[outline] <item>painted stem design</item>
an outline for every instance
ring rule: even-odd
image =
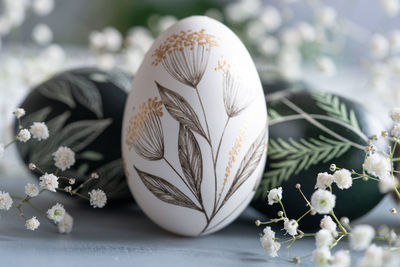
[[[309,114],[311,118],[328,121],[330,121],[340,125],[350,130],[356,134],[366,142],[368,141],[368,137],[363,133],[357,130],[345,123],[339,120],[324,115],[316,114]],[[295,114],[297,115],[293,115],[285,116],[269,121],[268,125],[271,126],[277,123],[300,119],[305,119],[305,117],[301,114]]]
[[[202,109],[203,116],[205,121],[208,138],[207,142],[208,142],[211,152],[212,160],[213,164],[213,168],[215,184],[214,201],[214,206],[213,211],[215,211],[217,203],[217,194],[218,186],[217,182],[216,165],[216,158],[214,155],[214,150],[212,144],[211,137],[209,129],[208,122],[204,107],[199,91],[197,87],[194,87],[195,90],[197,94],[198,99]],[[210,220],[211,220],[213,216],[210,216]]]
[[[350,144],[354,147],[359,149],[364,150],[365,146],[359,144],[345,138],[334,132],[317,121],[308,114],[303,111],[302,109],[286,98],[283,98],[282,101],[286,105],[293,110],[297,112],[312,124],[339,140],[346,142]]]
[[[204,213],[207,223],[209,223],[210,219],[205,209],[201,196],[198,199],[196,194],[193,190],[188,184],[182,176],[168,160],[164,157],[162,158],[171,168],[180,178],[184,183],[186,186],[195,197],[198,201],[201,207],[203,213]]]

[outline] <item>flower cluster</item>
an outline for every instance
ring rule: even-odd
[[[0,190],[0,210],[9,210],[14,208],[18,211],[20,215],[25,221],[25,226],[27,230],[35,231],[40,226],[40,222],[36,216],[27,219],[22,209],[27,205],[31,207],[36,211],[40,210],[29,201],[33,198],[37,198],[43,193],[47,191],[52,192],[62,191],[88,200],[91,206],[95,208],[103,208],[107,202],[107,195],[100,189],[92,189],[87,196],[78,192],[94,179],[99,179],[99,175],[95,172],[84,182],[74,188],[72,187],[75,183],[75,178],[62,176],[60,172],[67,170],[75,164],[75,154],[69,147],[61,146],[53,154],[54,160],[54,164],[56,168],[54,172],[46,172],[32,162],[28,166],[30,170],[40,172],[40,176],[38,185],[30,183],[26,184],[24,189],[25,197],[19,197],[11,195],[7,192]],[[0,155],[4,153],[4,149],[8,147],[15,142],[19,141],[24,143],[29,141],[32,137],[40,141],[49,138],[49,132],[45,123],[41,122],[35,122],[31,125],[30,130],[23,128],[20,119],[26,114],[24,109],[18,108],[13,112],[18,121],[18,131],[14,139],[6,145],[0,144]],[[45,212],[41,210],[41,214],[45,214],[45,217],[57,226],[59,233],[67,234],[72,231],[74,219],[65,209],[62,204],[57,203]],[[60,188],[60,180],[65,180],[69,184],[64,188]]]
[[[178,50],[183,51],[184,48],[188,48],[189,50],[193,50],[197,46],[206,46],[208,50],[210,47],[219,46],[215,36],[206,33],[204,28],[199,31],[194,31],[190,30],[184,31],[183,30],[178,34],[174,34],[169,37],[166,41],[155,50],[152,56],[156,59],[151,63],[157,66],[164,58],[165,60],[166,55]]]
[[[289,218],[285,211],[282,195],[283,191],[282,187],[269,190],[268,199],[268,205],[280,204],[282,208],[278,213],[278,217],[265,222],[256,221],[256,226],[282,222],[285,231],[290,237],[286,239],[276,237],[270,226],[266,227],[260,239],[262,246],[270,257],[276,257],[282,244],[289,242],[287,247],[289,260],[299,264],[301,258],[297,256],[292,258],[289,254],[289,249],[295,241],[307,237],[315,237],[315,249],[312,253],[312,260],[316,266],[352,266],[350,251],[346,250],[339,250],[332,254],[332,250],[344,237],[348,237],[351,250],[358,251],[365,251],[363,258],[358,262],[358,266],[396,266],[400,257],[400,240],[393,229],[383,226],[377,232],[371,225],[363,224],[351,226],[348,217],[337,218],[334,211],[337,197],[333,194],[332,187],[335,186],[342,191],[351,188],[354,180],[359,179],[376,181],[381,192],[385,193],[394,191],[400,200],[396,175],[400,171],[395,169],[394,163],[400,159],[396,155],[396,148],[400,143],[400,139],[395,135],[390,135],[386,132],[382,132],[381,136],[388,145],[388,152],[378,150],[373,141],[379,139],[376,135],[369,141],[361,173],[337,167],[334,163],[330,167],[331,174],[327,172],[319,173],[316,178],[315,190],[309,200],[304,194],[299,183],[296,187],[307,204],[308,210],[298,219]],[[314,215],[318,213],[324,215],[320,222],[320,229],[315,233],[304,233],[300,228],[302,219],[308,215]],[[400,118],[400,109],[396,108],[390,112],[391,119],[397,124]],[[379,246],[371,242],[375,239],[387,241],[387,246]],[[398,211],[393,207],[390,212],[395,215]]]
[[[163,135],[160,118],[163,116],[162,103],[157,97],[149,98],[148,101],[141,104],[136,114],[130,119],[129,126],[127,130],[127,134],[126,143],[130,149],[134,148],[136,152],[142,155],[146,158],[153,160],[161,159],[164,155],[164,144]]]

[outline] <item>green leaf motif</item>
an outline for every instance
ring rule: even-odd
[[[47,98],[55,100],[63,103],[67,105],[71,108],[75,108],[76,104],[73,98],[71,90],[72,90],[71,85],[68,80],[67,80],[65,75],[60,75],[59,77],[49,80],[39,87],[38,92]]]
[[[281,116],[276,110],[269,108],[267,110],[268,121],[272,121],[272,120],[280,118]]]
[[[326,111],[328,115],[332,117],[342,121],[350,125],[357,130],[361,132],[357,118],[353,109],[348,110],[348,109],[345,103],[341,102],[338,96],[335,96],[329,93],[323,92],[312,92],[312,97],[316,100],[318,107]]]
[[[112,123],[112,119],[104,119],[102,120],[84,120],[70,123],[62,130],[58,137],[60,141],[61,145],[67,146],[71,148],[74,152],[78,152],[86,147],[91,143]]]
[[[104,158],[103,154],[100,153],[95,151],[89,150],[85,151],[83,151],[79,156],[80,159],[84,159],[92,161],[99,161],[104,159]]]
[[[99,118],[103,118],[103,108],[102,99],[99,90],[96,86],[91,80],[81,76],[70,73],[64,74],[64,78],[74,86],[71,87],[72,93],[77,101],[86,108],[91,111]]]
[[[317,138],[319,139],[311,138],[307,140],[303,138],[296,140],[291,138],[287,141],[280,138],[276,139],[269,139],[268,159],[272,162],[269,169],[264,174],[261,184],[256,193],[256,198],[265,198],[270,189],[281,185],[283,182],[288,180],[292,175],[296,175],[302,171],[307,169],[311,166],[322,162],[325,163],[339,157],[348,151],[351,146],[349,143],[328,138],[321,135]]]

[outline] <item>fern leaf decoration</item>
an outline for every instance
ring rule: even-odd
[[[267,111],[268,121],[272,121],[272,120],[280,118],[281,116],[277,111],[271,108],[267,108],[269,109]]]
[[[332,117],[342,121],[350,125],[357,130],[361,132],[354,110],[352,109],[348,110],[346,104],[341,101],[338,96],[335,96],[329,93],[323,92],[312,92],[311,94],[314,99],[317,103],[318,107],[326,111],[328,115]]]
[[[295,140],[291,138],[287,141],[280,138],[275,140],[273,139],[269,140],[268,159],[272,161],[270,165],[270,169],[265,173],[260,186],[256,194],[256,198],[265,198],[269,190],[280,185],[292,176],[297,174],[303,170],[307,170],[310,166],[315,165],[321,162],[325,163],[346,153],[351,146],[349,143],[328,138],[321,135],[317,139],[315,138],[303,139]]]

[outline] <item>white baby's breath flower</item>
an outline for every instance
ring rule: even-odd
[[[25,129],[21,129],[18,134],[16,138],[21,142],[25,143],[26,142],[31,139],[31,135],[29,131],[30,130]]]
[[[49,138],[49,132],[48,128],[44,122],[34,122],[30,127],[30,133],[32,134],[33,138],[37,139],[38,141],[45,140]]]
[[[44,16],[50,14],[54,7],[54,0],[33,0],[32,5],[33,10],[37,16]]]
[[[317,65],[318,70],[323,74],[327,76],[331,76],[335,75],[336,71],[336,66],[334,62],[333,62],[331,58],[325,56],[321,56],[323,57],[318,58],[316,63]]]
[[[11,197],[8,192],[0,191],[0,210],[9,210],[11,207],[13,203],[13,201]]]
[[[32,38],[37,44],[41,45],[45,45],[51,43],[52,39],[53,39],[53,35],[52,31],[48,25],[44,24],[37,24],[34,28],[32,32]]]
[[[25,225],[28,231],[29,230],[33,231],[36,230],[40,225],[40,223],[35,216],[27,220],[26,221]]]
[[[40,182],[39,184],[42,189],[46,189],[53,192],[56,192],[56,188],[58,188],[58,177],[51,173],[50,174],[46,173],[40,177]]]
[[[279,242],[277,242],[274,240],[275,236],[275,232],[271,230],[271,227],[267,226],[263,231],[264,234],[260,237],[260,241],[266,253],[271,257],[276,257],[278,256],[277,253],[281,246]]]
[[[370,174],[381,178],[387,176],[391,170],[390,159],[383,156],[377,153],[374,153],[369,155],[366,159],[364,163],[364,167],[366,171]]]
[[[130,73],[135,74],[137,74],[136,73],[140,66],[145,54],[140,50],[138,49],[132,49],[124,52],[124,59],[126,63],[127,69]]]
[[[0,160],[3,156],[4,152],[5,149],[4,144],[1,144],[0,142]]]
[[[374,244],[371,244],[366,250],[364,256],[359,263],[358,267],[364,267],[379,266],[383,266],[383,251],[382,247],[379,247]]]
[[[301,78],[302,71],[301,70],[301,56],[298,51],[299,50],[287,46],[282,49],[281,50],[278,56],[278,70],[283,79],[290,81],[295,81]]]
[[[393,74],[393,76],[400,76],[400,57],[398,56],[396,57],[391,57],[388,62],[388,63]]]
[[[70,148],[63,146],[62,146],[58,148],[56,152],[53,153],[53,158],[55,162],[55,166],[63,171],[64,171],[74,165],[75,161],[75,154]]]
[[[276,37],[270,36],[266,36],[268,37],[261,38],[258,43],[258,48],[261,53],[266,56],[269,56],[277,54],[279,51],[279,42]]]
[[[64,61],[66,57],[64,49],[60,45],[56,44],[51,44],[43,50],[41,51],[40,56],[41,57],[47,61],[50,62],[56,66],[61,66]]]
[[[317,17],[318,24],[324,27],[329,28],[333,26],[336,22],[336,17],[337,15],[335,9],[331,7],[327,6],[326,6],[318,10]]]
[[[367,225],[358,225],[354,227],[350,233],[350,246],[355,250],[362,250],[367,248],[370,244],[375,234],[375,231],[371,226]]]
[[[262,4],[260,0],[244,0],[226,5],[224,12],[228,20],[234,23],[240,23],[245,21],[246,20],[255,16],[259,13]]]
[[[127,44],[131,49],[140,50],[142,53],[146,53],[154,42],[154,39],[151,33],[146,27],[140,26],[135,26],[128,31],[128,34],[126,38]]]
[[[116,63],[114,56],[110,53],[104,53],[102,54],[97,56],[96,59],[97,65],[100,69],[105,70],[110,70],[114,68]]]
[[[333,255],[332,264],[331,266],[334,267],[350,267],[351,263],[351,259],[349,251],[345,250],[339,250]]]
[[[169,15],[164,16],[160,17],[157,24],[157,28],[159,32],[163,32],[178,21],[176,17]]]
[[[388,54],[389,50],[389,42],[383,35],[379,34],[374,34],[371,39],[370,44],[370,52],[373,57],[378,59],[383,58]]]
[[[106,39],[103,33],[99,31],[91,31],[89,35],[89,44],[91,48],[95,50],[99,50],[105,47],[106,43]]]
[[[396,123],[391,130],[391,136],[395,137],[400,138],[400,123]]]
[[[328,267],[329,265],[329,261],[330,261],[332,257],[329,248],[325,247],[321,247],[323,248],[318,248],[313,251],[312,256],[312,260],[315,266],[318,267]]]
[[[399,0],[381,0],[381,4],[383,9],[384,10],[388,17],[394,17],[398,15],[400,7],[400,3]]]
[[[280,188],[275,188],[270,191],[268,195],[268,203],[269,205],[273,205],[274,203],[278,203],[282,198],[282,187],[278,187]]]
[[[297,29],[301,37],[304,42],[311,42],[315,41],[316,37],[316,35],[315,28],[308,23],[306,22],[301,22],[297,24]]]
[[[390,112],[390,114],[389,114],[392,120],[396,123],[400,123],[400,107],[396,107],[398,108],[393,108]]]
[[[301,36],[296,28],[292,27],[288,27],[280,31],[280,39],[283,44],[289,47],[296,47],[300,44],[301,40]]]
[[[17,108],[13,113],[16,117],[18,119],[22,117],[26,114],[25,110],[22,108]]]
[[[332,220],[331,216],[327,215],[323,215],[325,216],[321,219],[320,224],[321,229],[324,229],[329,231],[333,236],[337,236],[337,224]]]
[[[257,19],[256,19],[249,21],[246,25],[246,31],[245,29],[248,38],[253,41],[255,41],[259,40],[264,36],[266,31],[265,28],[264,24],[259,20]]]
[[[72,216],[67,212],[65,212],[63,219],[57,223],[57,226],[59,233],[64,234],[68,234],[72,231],[73,227],[74,220]]]
[[[286,218],[284,221],[284,228],[289,235],[294,236],[298,233],[297,232],[298,224],[296,220],[292,219],[290,220]]]
[[[315,187],[316,188],[325,189],[331,185],[333,181],[333,177],[332,175],[327,173],[328,172],[323,172],[325,173],[319,173],[317,177],[317,181]]]
[[[46,213],[47,213],[47,217],[52,220],[56,223],[59,223],[64,217],[66,213],[66,212],[62,204],[58,203],[48,209]]]
[[[382,194],[383,194],[387,193],[391,191],[396,187],[398,183],[396,178],[390,175],[389,175],[379,179],[379,184],[378,182],[379,190]]]
[[[122,36],[120,32],[116,29],[113,27],[106,27],[103,31],[103,32],[105,39],[105,46],[108,50],[113,52],[117,51],[121,48],[122,42]]]
[[[330,212],[335,206],[336,196],[334,195],[330,192],[326,190],[319,189],[313,193],[311,197],[311,204],[317,213],[322,214],[326,214]]]
[[[39,194],[39,190],[37,186],[33,184],[28,183],[25,187],[25,194],[30,197],[35,197]]]
[[[282,21],[281,16],[279,10],[272,6],[266,6],[261,12],[259,16],[260,21],[262,22],[267,32],[273,32],[277,30],[281,25]]]
[[[396,53],[400,52],[400,30],[394,30],[394,31],[390,33],[389,40],[390,38],[390,44],[392,53]]]
[[[352,185],[352,180],[351,173],[349,170],[345,169],[340,169],[342,170],[337,170],[333,175],[334,182],[335,182],[339,189],[347,189],[351,187]]]
[[[323,229],[322,229],[318,231],[315,236],[316,246],[317,248],[328,247],[332,244],[333,240],[333,238],[332,234],[329,230]]]
[[[105,193],[100,189],[94,189],[89,192],[90,200],[90,205],[91,205],[95,208],[103,208],[105,205],[107,201],[107,197]]]

